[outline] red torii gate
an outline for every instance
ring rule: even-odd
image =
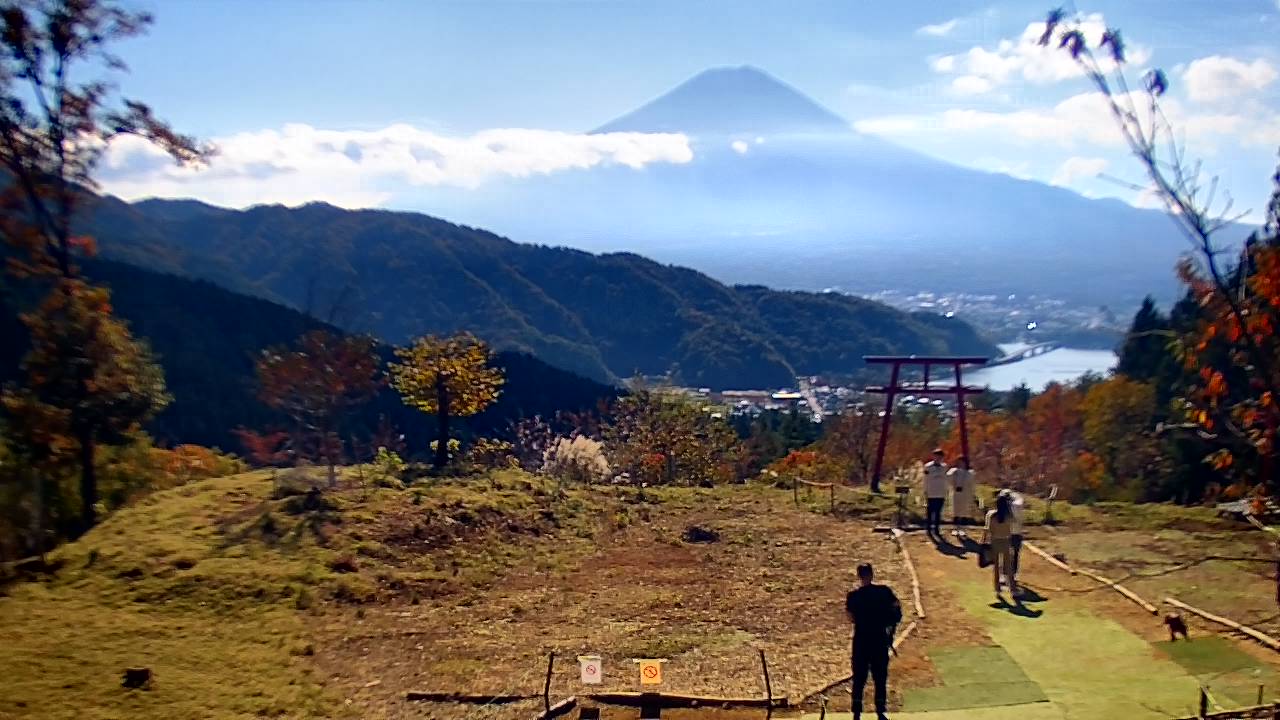
[[[965,365],[985,364],[989,358],[972,356],[863,356],[866,364],[888,364],[892,366],[890,380],[888,386],[866,386],[865,393],[885,393],[886,400],[871,486],[873,492],[879,493],[882,465],[891,423],[895,397],[899,394],[909,393],[917,395],[950,395],[955,397],[957,409],[962,451],[965,456],[969,457],[969,450],[966,421],[965,395],[984,393],[984,388],[963,385],[961,367]],[[951,367],[954,373],[954,384],[949,386],[930,386],[930,369],[936,365]],[[900,383],[900,371],[903,365],[914,366],[923,366],[923,383]]]

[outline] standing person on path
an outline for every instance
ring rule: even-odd
[[[1020,552],[1023,542],[1023,531],[1025,504],[1023,497],[1012,489],[1001,490],[1009,499],[1012,516],[1011,539],[1011,568],[1010,579],[1011,585],[1015,580],[1019,569],[1020,557]]]
[[[902,618],[901,605],[890,587],[874,583],[872,565],[864,563],[856,567],[860,587],[848,593],[846,600],[846,610],[854,627],[851,653],[852,675],[852,710],[854,720],[860,720],[868,671],[873,679],[875,708],[878,720],[886,720],[888,662],[896,627]]]
[[[948,467],[944,461],[944,454],[941,448],[937,448],[932,452],[933,459],[925,464],[923,485],[926,499],[926,531],[930,536],[941,540],[941,524],[942,512],[948,490],[947,475]]]
[[[967,457],[962,455],[957,460],[957,466],[951,468],[948,473],[952,490],[952,506],[953,522],[957,525],[970,525],[974,523],[973,511],[976,506],[976,481]]]
[[[1011,499],[1007,493],[1001,492],[996,497],[995,508],[987,513],[983,540],[983,544],[988,547],[992,563],[994,589],[997,601],[1004,602],[1001,592],[1001,582],[1002,576],[1007,579],[1011,595],[1016,596],[1016,587],[1011,565],[1012,561],[1011,542],[1013,523],[1013,513],[1011,507]]]

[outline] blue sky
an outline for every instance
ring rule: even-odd
[[[179,128],[216,141],[227,154],[199,178],[115,157],[105,173],[107,189],[125,196],[189,195],[228,205],[320,199],[345,205],[395,204],[397,182],[428,192],[439,183],[478,189],[493,175],[550,173],[597,164],[689,161],[669,138],[633,138],[603,146],[579,135],[641,104],[709,66],[750,64],[765,69],[849,120],[856,128],[953,162],[1063,185],[1087,194],[1117,196],[1139,204],[1150,200],[1097,174],[1142,180],[1089,103],[1087,82],[1028,52],[1022,40],[1051,3],[844,0],[827,2],[465,2],[177,0],[134,4],[157,15],[152,32],[119,48],[133,71],[121,81],[128,94],[146,100]],[[1171,109],[1192,151],[1233,191],[1239,207],[1263,208],[1280,138],[1280,0],[1078,2],[1078,11],[1123,29],[1140,67],[1162,66],[1172,78]],[[405,171],[376,150],[390,143],[424,138],[439,162],[432,172]],[[515,156],[477,158],[477,137],[498,138]],[[338,151],[359,168],[344,168],[327,158],[300,157],[316,146]],[[257,169],[288,166],[294,177]]]

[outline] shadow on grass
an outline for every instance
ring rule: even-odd
[[[1036,603],[1045,602],[1049,599],[1033,588],[1020,584],[1018,589],[1017,600],[1024,603]]]
[[[988,605],[990,607],[994,609],[1003,610],[1013,615],[1031,619],[1036,619],[1044,615],[1042,610],[1029,608],[1023,604],[1022,598],[1015,598],[1012,604],[1002,598],[1001,599]]]

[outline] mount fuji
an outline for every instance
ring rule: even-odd
[[[695,157],[688,163],[632,168],[617,166],[506,181],[481,192],[460,193],[430,211],[529,241],[600,251],[626,250],[699,269],[723,281],[813,290],[835,287],[863,293],[887,288],[957,292],[1035,294],[1123,309],[1150,293],[1169,298],[1177,291],[1172,268],[1186,244],[1163,212],[1136,208],[1117,200],[1092,200],[1062,188],[949,164],[855,130],[848,122],[789,85],[754,67],[706,70],[658,98],[598,128],[595,132],[677,132],[688,136]]]

